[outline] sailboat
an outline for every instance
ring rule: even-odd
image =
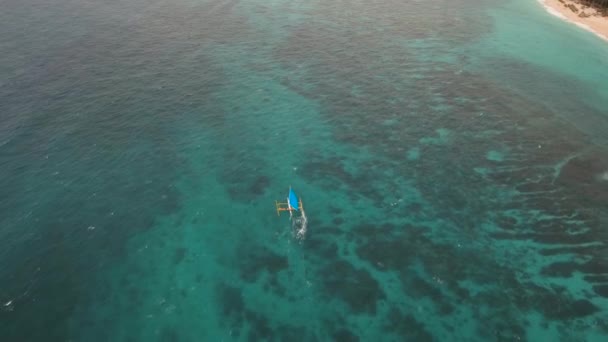
[[[291,221],[295,236],[299,239],[303,239],[305,236],[307,228],[307,219],[301,198],[299,199],[291,187],[290,186],[286,202],[275,201],[275,204],[278,217],[282,211],[288,211],[290,216]]]

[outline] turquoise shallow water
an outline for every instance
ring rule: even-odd
[[[7,341],[602,341],[608,337],[608,268],[605,227],[608,222],[608,45],[587,32],[552,17],[535,1],[376,1],[190,0],[74,1],[8,0],[0,4],[0,192],[0,336]],[[276,217],[273,201],[284,198],[290,184],[301,194],[310,221],[304,241],[294,239],[287,216]]]

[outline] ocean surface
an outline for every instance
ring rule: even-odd
[[[608,341],[608,44],[588,32],[551,16],[534,0],[382,0],[2,0],[0,4],[0,341]],[[295,239],[287,214],[277,218],[274,201],[286,198],[290,185],[301,196],[309,221],[306,239]]]

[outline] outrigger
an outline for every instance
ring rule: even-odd
[[[302,200],[297,197],[294,191],[289,187],[289,193],[287,198],[287,202],[281,202],[275,201],[275,204],[278,217],[282,211],[288,211],[292,222],[292,227],[295,231],[296,237],[301,239],[305,237],[307,226],[307,218],[304,209],[303,205]],[[294,212],[298,213],[301,215],[294,218]]]

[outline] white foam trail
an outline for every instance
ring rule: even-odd
[[[307,230],[307,218],[304,210],[301,207],[301,215],[300,217],[293,220],[293,228],[295,231],[295,237],[299,240],[304,240]]]

